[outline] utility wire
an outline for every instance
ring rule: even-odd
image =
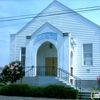
[[[16,26],[20,24],[23,24],[24,26],[25,22],[23,23],[19,23],[11,25],[7,25],[3,27],[5,27]],[[57,19],[59,17],[53,18],[55,17],[51,18],[52,19]],[[40,23],[44,20],[46,19],[41,20],[40,18]],[[2,27],[0,27],[0,28],[4,28]],[[33,17],[32,16],[32,18],[33,18]],[[38,19],[38,21],[39,21],[39,20]],[[27,23],[27,22],[26,21],[26,23]]]
[[[54,12],[50,12],[48,13],[53,13],[53,14],[46,15],[38,16],[37,17],[51,16],[56,15],[67,14],[74,13],[76,12],[71,11],[70,12],[64,13],[56,13],[55,15]],[[100,9],[100,6],[95,6],[98,7],[99,7],[99,8],[95,8],[95,10],[94,7],[87,7],[89,8],[93,8],[93,9],[80,8],[81,9],[85,9],[83,10],[76,11],[79,12],[89,11],[100,10]],[[8,21],[17,20],[23,19],[34,18],[32,17],[27,17],[23,18],[19,18],[7,20],[1,20],[0,22]],[[10,18],[19,17],[26,16],[35,15],[33,14],[29,14],[31,15],[26,15],[16,16],[8,17],[0,18],[1,19]],[[1,40],[0,41],[1,42],[3,42],[9,44],[11,43]],[[65,11],[66,11],[66,10],[65,9]],[[46,13],[45,12],[45,14],[46,14]]]
[[[92,7],[88,7],[84,8],[73,9],[71,9],[75,11],[76,9],[76,11],[79,10],[92,10],[100,8],[100,6],[96,6]],[[0,19],[12,18],[21,17],[29,16],[38,15],[36,14],[29,14],[25,15],[16,16],[6,17],[1,17]],[[46,12],[48,13],[43,13],[46,14],[51,14],[55,12]],[[70,11],[68,10],[62,10],[65,11]],[[63,12],[61,11],[55,11],[58,12]]]
[[[51,14],[45,14],[41,16],[37,16],[35,17],[39,17],[52,16],[56,15],[69,14],[74,14],[76,13],[73,11],[68,11],[70,12],[58,13],[54,13],[54,12]],[[21,18],[16,18],[3,20],[0,20],[0,22],[10,21],[17,20],[27,19],[32,18],[36,18],[34,17],[23,17]],[[100,6],[99,8],[88,9],[82,8],[80,8],[85,10],[77,10],[76,12],[82,12],[91,11],[100,10]]]
[[[23,24],[24,26],[25,23],[24,21],[24,23],[20,23],[8,25],[3,26],[1,27],[0,25],[0,28],[11,27],[11,26],[14,27],[18,25],[22,25]]]
[[[0,41],[1,42],[3,42],[9,44],[11,43],[1,40]]]

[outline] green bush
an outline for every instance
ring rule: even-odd
[[[70,99],[76,99],[78,95],[78,91],[75,89],[70,87],[66,87],[62,85],[48,85],[47,87],[46,85],[44,92],[45,90],[44,94],[49,98],[70,98],[68,99],[72,98]]]
[[[45,97],[44,91],[45,89],[45,87],[39,86],[31,86],[31,90],[29,96],[36,97]]]
[[[9,86],[5,85],[1,87],[0,90],[0,95],[9,95],[7,93],[9,92],[8,87]]]
[[[44,91],[46,96],[49,98],[61,98],[63,94],[62,95],[62,90],[63,92],[65,88],[63,87],[65,86],[55,85],[50,85],[46,86]]]
[[[66,87],[61,85],[49,85],[44,87],[42,86],[30,86],[26,84],[9,84],[11,85],[6,85],[1,88],[0,91],[0,95],[4,95],[15,96],[27,96],[36,97],[40,97],[55,98],[61,98],[59,99],[63,98],[62,99],[66,98],[71,99],[76,99],[78,95],[78,91],[75,89],[70,87]]]
[[[75,89],[71,87],[65,87],[65,92],[66,94],[65,98],[72,99],[73,98],[74,99],[78,98],[78,90]]]
[[[11,85],[6,85],[1,88],[0,90],[0,94],[3,95],[16,96],[28,96],[28,92],[30,91],[30,86],[27,84],[9,84]]]

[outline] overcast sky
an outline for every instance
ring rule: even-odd
[[[3,17],[8,17],[19,16],[24,15],[37,14],[39,13],[53,1],[55,0],[0,0],[0,67],[5,67],[3,66],[9,63],[10,41],[10,34],[15,34],[24,26],[32,19],[16,20],[8,21],[4,21],[2,20],[7,20],[8,18],[3,19],[5,18]],[[100,6],[100,0],[57,0],[60,2],[70,8],[73,9],[83,8],[88,7]],[[82,13],[79,13],[87,18],[100,26],[100,10],[94,10],[96,11],[80,12]],[[33,16],[34,18],[34,15]]]

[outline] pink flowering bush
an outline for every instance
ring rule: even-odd
[[[6,64],[1,74],[2,76],[3,83],[11,82],[11,83],[15,82],[21,78],[23,78],[24,74],[24,71],[22,65],[21,67],[21,62],[19,61],[14,61],[12,62],[7,65]]]
[[[98,85],[100,86],[100,74],[97,78]]]

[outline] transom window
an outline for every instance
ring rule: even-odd
[[[83,64],[86,65],[92,65],[93,63],[93,55],[92,48],[92,44],[83,44],[83,58],[84,56],[83,60],[84,58],[83,62],[84,60]]]

